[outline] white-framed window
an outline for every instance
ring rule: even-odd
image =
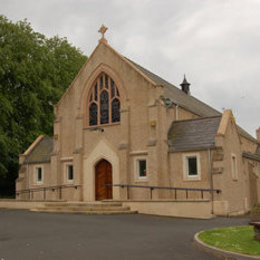
[[[43,177],[44,172],[43,171],[43,167],[41,166],[35,166],[35,181],[37,184],[41,184],[43,183],[43,179],[44,175]]]
[[[233,180],[237,180],[238,179],[238,175],[237,162],[236,155],[232,153],[231,156],[231,172]]]
[[[183,176],[185,180],[200,180],[201,178],[201,173],[200,158],[200,154],[198,153],[190,153],[188,154],[184,154],[183,157]]]
[[[135,168],[136,176],[136,180],[146,180],[147,178],[147,159],[144,157],[139,157],[135,159]]]

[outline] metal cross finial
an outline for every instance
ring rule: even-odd
[[[104,35],[108,28],[102,24],[102,25],[99,30],[98,32],[102,34],[102,39],[101,37],[100,41],[106,41],[105,37],[104,36]]]

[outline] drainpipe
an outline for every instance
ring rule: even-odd
[[[175,109],[175,120],[178,120],[178,111],[179,105],[176,104]]]
[[[26,180],[27,178],[26,183],[26,189],[29,189],[29,165],[28,158],[26,158]],[[29,194],[29,201],[30,199],[30,192]]]
[[[208,167],[209,175],[210,185],[210,189],[213,190],[213,178],[212,173],[211,158],[211,149],[208,149]],[[211,205],[212,203],[211,213],[214,214],[213,201],[214,200],[213,191],[211,191]]]

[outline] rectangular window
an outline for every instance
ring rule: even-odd
[[[200,153],[186,153],[182,155],[183,161],[183,176],[184,180],[189,181],[195,181],[201,180],[201,172],[200,157]]]
[[[146,178],[147,174],[146,176],[146,160],[139,160],[138,163],[138,174],[139,176],[137,177],[142,178]]]
[[[67,177],[68,181],[73,181],[74,177],[73,169],[73,165],[67,165]]]
[[[43,174],[42,167],[36,167],[36,182],[38,183],[42,183],[43,181]]]
[[[187,157],[188,163],[188,175],[190,176],[194,176],[198,175],[197,164],[197,157]]]

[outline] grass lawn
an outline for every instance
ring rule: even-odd
[[[254,233],[253,226],[240,226],[236,227],[230,227],[211,230],[206,231],[201,233],[199,237],[203,242],[211,246],[226,250],[240,253],[260,256],[260,241],[256,241],[253,237]]]

